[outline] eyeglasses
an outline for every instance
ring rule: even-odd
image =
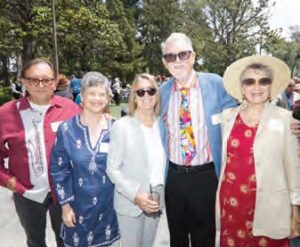
[[[242,79],[242,84],[245,86],[249,87],[255,85],[255,84],[257,81],[253,78],[248,78],[243,80]],[[266,86],[271,85],[272,81],[272,79],[270,78],[262,78],[258,80],[258,83],[260,86]]]
[[[154,88],[145,88],[147,89],[142,89],[136,90],[136,93],[138,97],[142,97],[146,94],[144,93],[148,93],[149,96],[152,96],[156,94],[156,89]]]
[[[46,78],[42,79],[36,78],[26,77],[23,79],[27,80],[28,83],[32,86],[37,86],[41,83],[40,82],[44,85],[42,86],[49,86],[53,83],[54,79],[52,78]]]
[[[168,63],[175,62],[178,56],[179,60],[187,60],[189,59],[192,52],[193,51],[182,51],[177,54],[173,53],[168,53],[163,55],[164,60]]]

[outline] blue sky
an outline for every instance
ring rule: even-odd
[[[283,30],[282,33],[282,37],[289,38],[289,28],[287,27],[294,25],[299,25],[300,27],[300,0],[276,0],[276,4],[275,7],[271,8],[271,13],[272,15],[269,22],[272,28],[280,28],[280,26]]]

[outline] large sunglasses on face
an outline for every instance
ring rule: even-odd
[[[154,88],[145,88],[147,89],[142,89],[136,90],[136,93],[138,97],[142,97],[146,94],[144,93],[148,93],[149,96],[152,96],[156,94],[156,89]]]
[[[255,84],[257,81],[257,80],[256,80],[253,78],[246,78],[248,79],[244,79],[242,82],[243,85],[246,86],[250,87],[251,86],[255,85]],[[258,82],[259,85],[262,86],[267,86],[271,84],[272,83],[272,79],[270,78],[262,78],[258,80]]]
[[[54,80],[53,78],[47,78],[41,79],[37,78],[25,77],[24,79],[32,86],[37,86],[41,83],[40,82],[44,85],[42,86],[48,86],[52,85],[52,84]]]
[[[164,60],[168,63],[175,62],[178,56],[179,60],[187,60],[189,59],[192,52],[193,51],[182,51],[177,54],[173,53],[167,53],[163,55]]]

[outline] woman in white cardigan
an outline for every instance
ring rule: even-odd
[[[115,122],[111,134],[110,146],[108,156],[107,172],[111,180],[115,184],[114,205],[116,211],[120,229],[122,247],[152,247],[155,237],[164,195],[163,196],[164,175],[166,159],[160,137],[159,128],[160,98],[158,86],[153,76],[146,74],[141,74],[136,76],[131,88],[129,103],[129,114]],[[160,199],[160,201],[155,201],[154,194],[156,195],[156,199]]]
[[[300,233],[300,161],[297,155],[297,138],[291,134],[290,125],[292,118],[290,112],[269,103],[270,99],[280,93],[286,86],[289,80],[289,69],[285,63],[273,57],[256,55],[240,59],[228,67],[224,75],[225,86],[230,95],[243,102],[239,107],[224,111],[221,117],[223,141],[222,167],[220,180],[217,192],[216,209],[216,226],[217,230],[216,239],[217,246],[289,246],[288,237],[297,237]]]

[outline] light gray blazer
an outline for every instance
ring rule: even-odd
[[[141,134],[143,133],[141,129],[142,125],[136,117],[126,116],[115,122],[111,132],[110,146],[108,154],[107,165],[107,173],[112,182],[115,184],[114,205],[116,212],[123,215],[135,217],[140,215],[142,211],[138,206],[134,204],[134,199],[140,188],[148,189],[150,182],[149,174],[147,174],[149,164],[147,158],[147,153],[144,136]]]

